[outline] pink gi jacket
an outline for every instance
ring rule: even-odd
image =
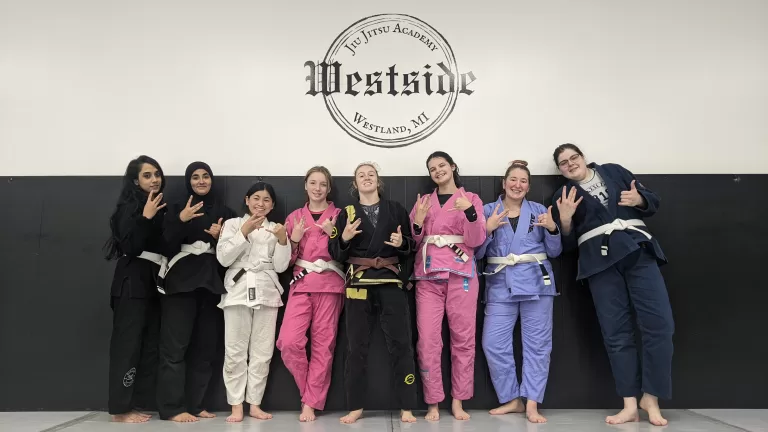
[[[344,292],[344,278],[332,270],[327,270],[320,273],[314,272],[309,272],[296,281],[296,276],[303,272],[304,268],[295,263],[298,259],[312,263],[317,260],[321,260],[330,263],[332,259],[328,249],[329,236],[319,227],[314,224],[321,225],[323,221],[337,216],[340,210],[330,201],[329,206],[315,223],[307,204],[291,213],[286,219],[286,229],[289,239],[295,226],[294,217],[297,224],[303,216],[307,229],[298,246],[292,244],[290,263],[294,265],[293,275],[295,280],[290,287],[291,292],[300,292],[335,293],[341,294]],[[334,229],[333,236],[342,234]],[[343,265],[341,270],[343,274]]]
[[[430,199],[431,206],[424,221],[421,234],[416,235],[416,228],[414,224],[418,203],[413,208],[410,214],[413,236],[417,244],[415,255],[414,279],[448,279],[449,272],[466,277],[476,277],[476,268],[474,258],[474,249],[483,244],[486,238],[486,219],[483,212],[483,203],[477,195],[459,188],[449,199],[441,209],[436,188],[432,193]],[[465,255],[466,260],[461,257],[449,246],[440,247],[427,241],[428,236],[443,235],[464,236],[464,243],[455,244]],[[468,221],[466,215],[463,211],[453,210],[454,202],[462,196],[463,192],[470,201],[477,212],[477,219],[473,222]],[[424,249],[426,243],[426,255]]]

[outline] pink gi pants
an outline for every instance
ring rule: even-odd
[[[343,305],[343,295],[333,293],[305,293],[291,293],[276,345],[281,352],[283,362],[294,378],[299,390],[303,403],[315,409],[323,411],[331,378],[331,372],[339,319]],[[307,342],[306,331],[310,327],[312,357],[308,361],[306,349]]]
[[[447,313],[450,335],[452,397],[459,400],[467,400],[473,396],[475,349],[476,312],[479,287],[478,278],[467,278],[451,273],[448,280],[418,280],[416,288],[416,312],[418,334],[417,351],[420,373],[422,379],[426,404],[435,404],[441,402],[445,397],[442,383],[441,358],[443,345],[442,334],[443,313]]]

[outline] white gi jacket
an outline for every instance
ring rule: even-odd
[[[228,294],[223,294],[218,307],[222,308],[235,305],[254,307],[262,306],[279,307],[284,306],[281,297],[283,290],[276,274],[283,272],[289,267],[291,248],[289,240],[285,245],[280,245],[276,236],[264,228],[273,230],[276,224],[265,219],[261,227],[250,233],[246,239],[241,230],[242,225],[251,217],[247,215],[242,217],[230,219],[225,222],[217,246],[216,254],[218,261],[224,266],[228,268],[223,282]],[[233,280],[239,274],[238,281]]]

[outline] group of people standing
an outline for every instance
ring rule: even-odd
[[[291,213],[283,224],[268,220],[278,198],[271,184],[258,181],[243,194],[245,210],[239,216],[213,191],[214,173],[203,161],[190,164],[184,174],[188,198],[168,205],[163,201],[164,175],[158,162],[144,155],[129,163],[118,203],[110,221],[112,235],[107,244],[107,259],[118,259],[112,286],[113,329],[110,350],[109,411],[115,421],[138,423],[151,418],[141,410],[156,405],[161,418],[180,422],[215,417],[202,406],[222,332],[219,322],[223,310],[224,357],[223,378],[232,412],[226,421],[239,423],[244,417],[243,401],[249,404],[249,415],[264,420],[272,417],[260,408],[275,345],[301,394],[301,421],[310,421],[325,407],[340,316],[344,312],[348,343],[344,378],[349,412],[340,422],[353,423],[363,415],[370,337],[377,321],[384,334],[392,368],[394,386],[403,422],[415,422],[417,365],[428,409],[425,419],[439,420],[438,404],[444,400],[441,365],[443,317],[447,316],[450,334],[452,414],[459,420],[470,419],[462,404],[473,396],[476,322],[480,273],[486,282],[482,345],[500,404],[490,414],[525,413],[531,423],[547,422],[538,410],[546,389],[552,344],[553,302],[558,293],[550,260],[565,250],[579,248],[578,279],[589,283],[619,396],[624,397],[624,409],[605,421],[614,424],[640,420],[638,408],[647,411],[651,424],[664,425],[657,398],[671,399],[672,313],[660,267],[667,259],[642,219],[656,213],[660,199],[620,165],[587,163],[581,150],[571,143],[556,147],[553,159],[567,181],[548,206],[526,200],[531,175],[525,161],[512,161],[502,177],[502,192],[496,201],[484,204],[477,195],[464,189],[456,162],[443,151],[429,155],[425,164],[435,188],[429,195],[419,196],[410,214],[400,203],[383,198],[378,165],[368,161],[356,166],[350,192],[357,201],[341,210],[328,200],[334,182],[326,167],[312,167],[303,179],[308,202]],[[518,382],[513,351],[513,327],[520,318],[523,352],[522,382]],[[284,289],[277,276],[293,265],[285,316],[278,334],[276,323]],[[407,291],[415,287],[417,340],[415,357]],[[633,311],[642,334],[642,363],[635,345]]]

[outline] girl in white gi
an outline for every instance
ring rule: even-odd
[[[228,402],[232,407],[232,415],[227,418],[227,422],[240,422],[243,418],[243,400],[250,404],[250,415],[258,419],[271,419],[271,415],[260,409],[275,343],[276,323],[278,308],[283,305],[281,297],[283,290],[276,274],[288,269],[291,255],[291,250],[284,225],[268,221],[267,216],[275,206],[275,191],[269,183],[257,182],[247,192],[244,199],[249,213],[242,217],[230,219],[225,222],[217,248],[217,258],[222,265],[228,267],[224,282],[227,294],[223,294],[219,307],[223,309],[225,322],[225,357],[223,373]]]
[[[486,204],[483,209],[486,220],[487,239],[477,252],[477,258],[486,257],[486,304],[482,346],[487,359],[492,380],[501,406],[490,411],[494,415],[524,412],[531,423],[543,423],[547,421],[538,411],[538,404],[543,402],[548,376],[552,343],[553,304],[556,293],[553,269],[547,257],[556,257],[562,252],[561,235],[551,213],[553,209],[525,199],[530,187],[530,173],[526,162],[517,160],[510,163],[503,180],[503,193],[495,202]],[[518,317],[520,318],[523,353],[522,384],[518,383],[513,348],[513,333]],[[522,404],[521,397],[526,397],[526,405]]]

